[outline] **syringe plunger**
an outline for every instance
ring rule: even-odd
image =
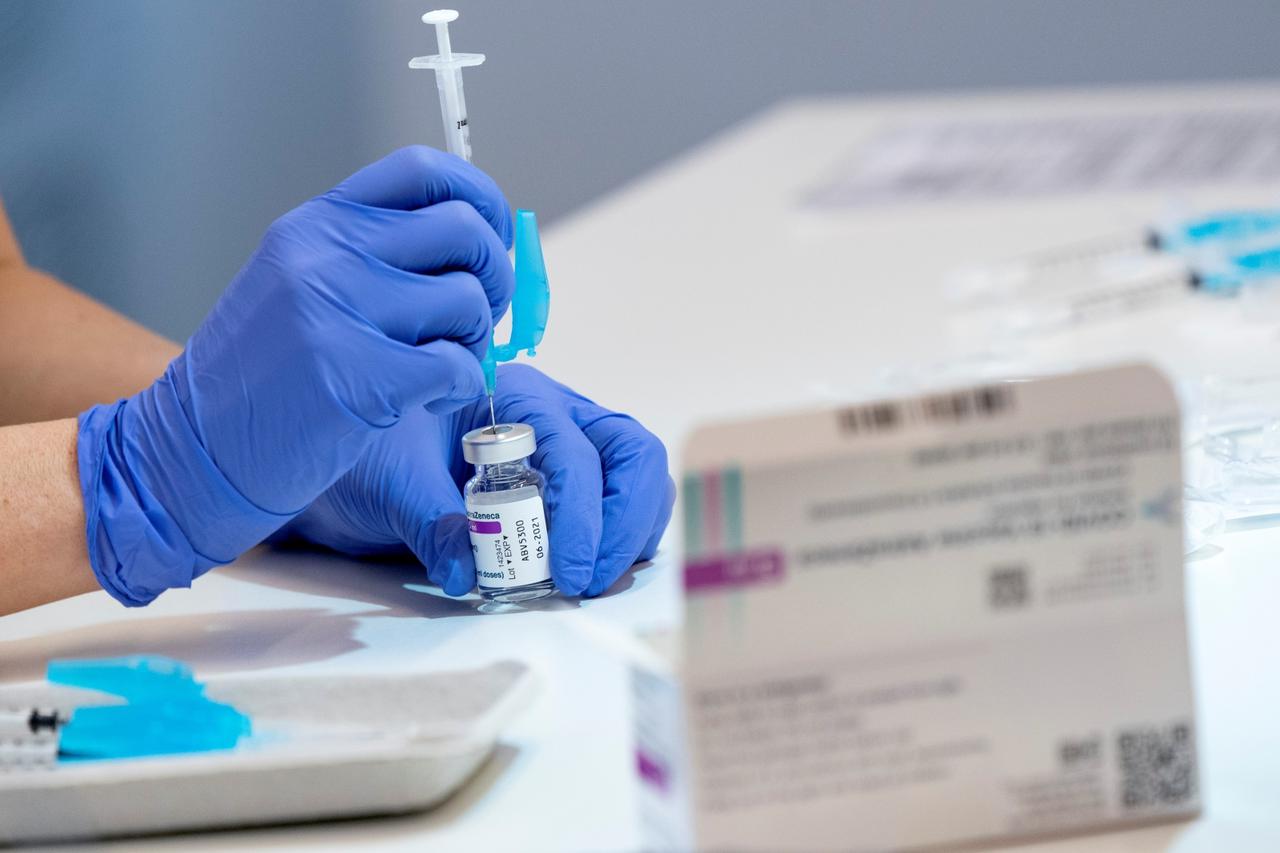
[[[449,152],[471,162],[471,151],[469,136],[469,126],[462,83],[461,68],[482,64],[486,57],[482,54],[456,53],[452,51],[447,24],[459,18],[456,10],[442,9],[429,12],[422,16],[423,22],[435,26],[439,54],[413,58],[409,63],[410,68],[435,70],[447,148]]]

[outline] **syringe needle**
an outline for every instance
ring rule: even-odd
[[[491,417],[491,430],[496,432],[496,416],[494,406],[494,399],[493,394],[489,394],[488,397],[489,408]]]

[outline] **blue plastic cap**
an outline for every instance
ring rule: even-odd
[[[164,657],[136,655],[118,658],[85,660],[54,660],[47,665],[47,677],[50,682],[101,691],[122,697],[130,702],[203,695],[203,686],[196,681],[190,668],[184,663]]]
[[[488,392],[493,394],[496,384],[496,367],[498,363],[514,360],[523,349],[532,357],[541,342],[548,322],[550,297],[549,282],[542,250],[536,216],[533,211],[520,209],[516,212],[514,246],[515,262],[515,288],[511,304],[512,318],[511,336],[507,344],[497,345],[491,335],[487,353],[481,361]]]
[[[204,695],[204,685],[194,679],[191,669],[181,662],[159,656],[134,656],[111,659],[50,661],[46,674],[50,682],[105,692],[127,699],[127,704],[80,707],[74,710],[59,739],[60,758],[125,758],[234,748],[241,738],[251,733],[250,719],[231,706],[212,701]]]
[[[1172,251],[1218,241],[1222,242],[1245,241],[1280,230],[1280,210],[1272,209],[1222,211],[1182,221],[1170,228],[1158,230],[1161,248]]]

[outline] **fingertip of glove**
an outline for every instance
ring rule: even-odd
[[[587,566],[568,566],[553,570],[553,575],[556,586],[566,595],[571,596],[585,595],[591,581],[591,568]]]
[[[471,555],[470,541],[464,516],[441,518],[434,533],[434,545],[427,571],[428,579],[439,586],[447,595],[455,597],[467,594],[474,588],[475,582],[474,564]]]
[[[437,585],[450,597],[460,597],[470,592],[475,587],[475,577],[474,572],[465,556],[460,554],[442,555],[434,561],[434,565],[428,571],[428,579]]]
[[[598,570],[593,574],[582,595],[587,598],[597,597],[607,591],[627,570],[636,561],[629,559],[604,562],[605,571]]]
[[[607,590],[612,585],[612,581],[606,583],[603,578],[598,577],[593,579],[582,593],[582,597],[587,598],[592,598],[597,597]]]
[[[474,573],[461,562],[460,560],[450,567],[449,575],[442,585],[443,592],[452,597],[460,597],[470,593],[475,586]]]

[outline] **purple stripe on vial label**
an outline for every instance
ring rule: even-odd
[[[781,581],[785,573],[784,555],[781,551],[773,549],[696,559],[685,564],[684,587],[687,592],[715,591],[720,589],[737,588]]]
[[[499,521],[485,521],[469,519],[469,531],[484,534],[497,534],[501,533],[501,525]]]
[[[664,793],[668,791],[669,781],[666,767],[659,761],[642,750],[636,750],[636,768],[638,775],[643,781]]]

